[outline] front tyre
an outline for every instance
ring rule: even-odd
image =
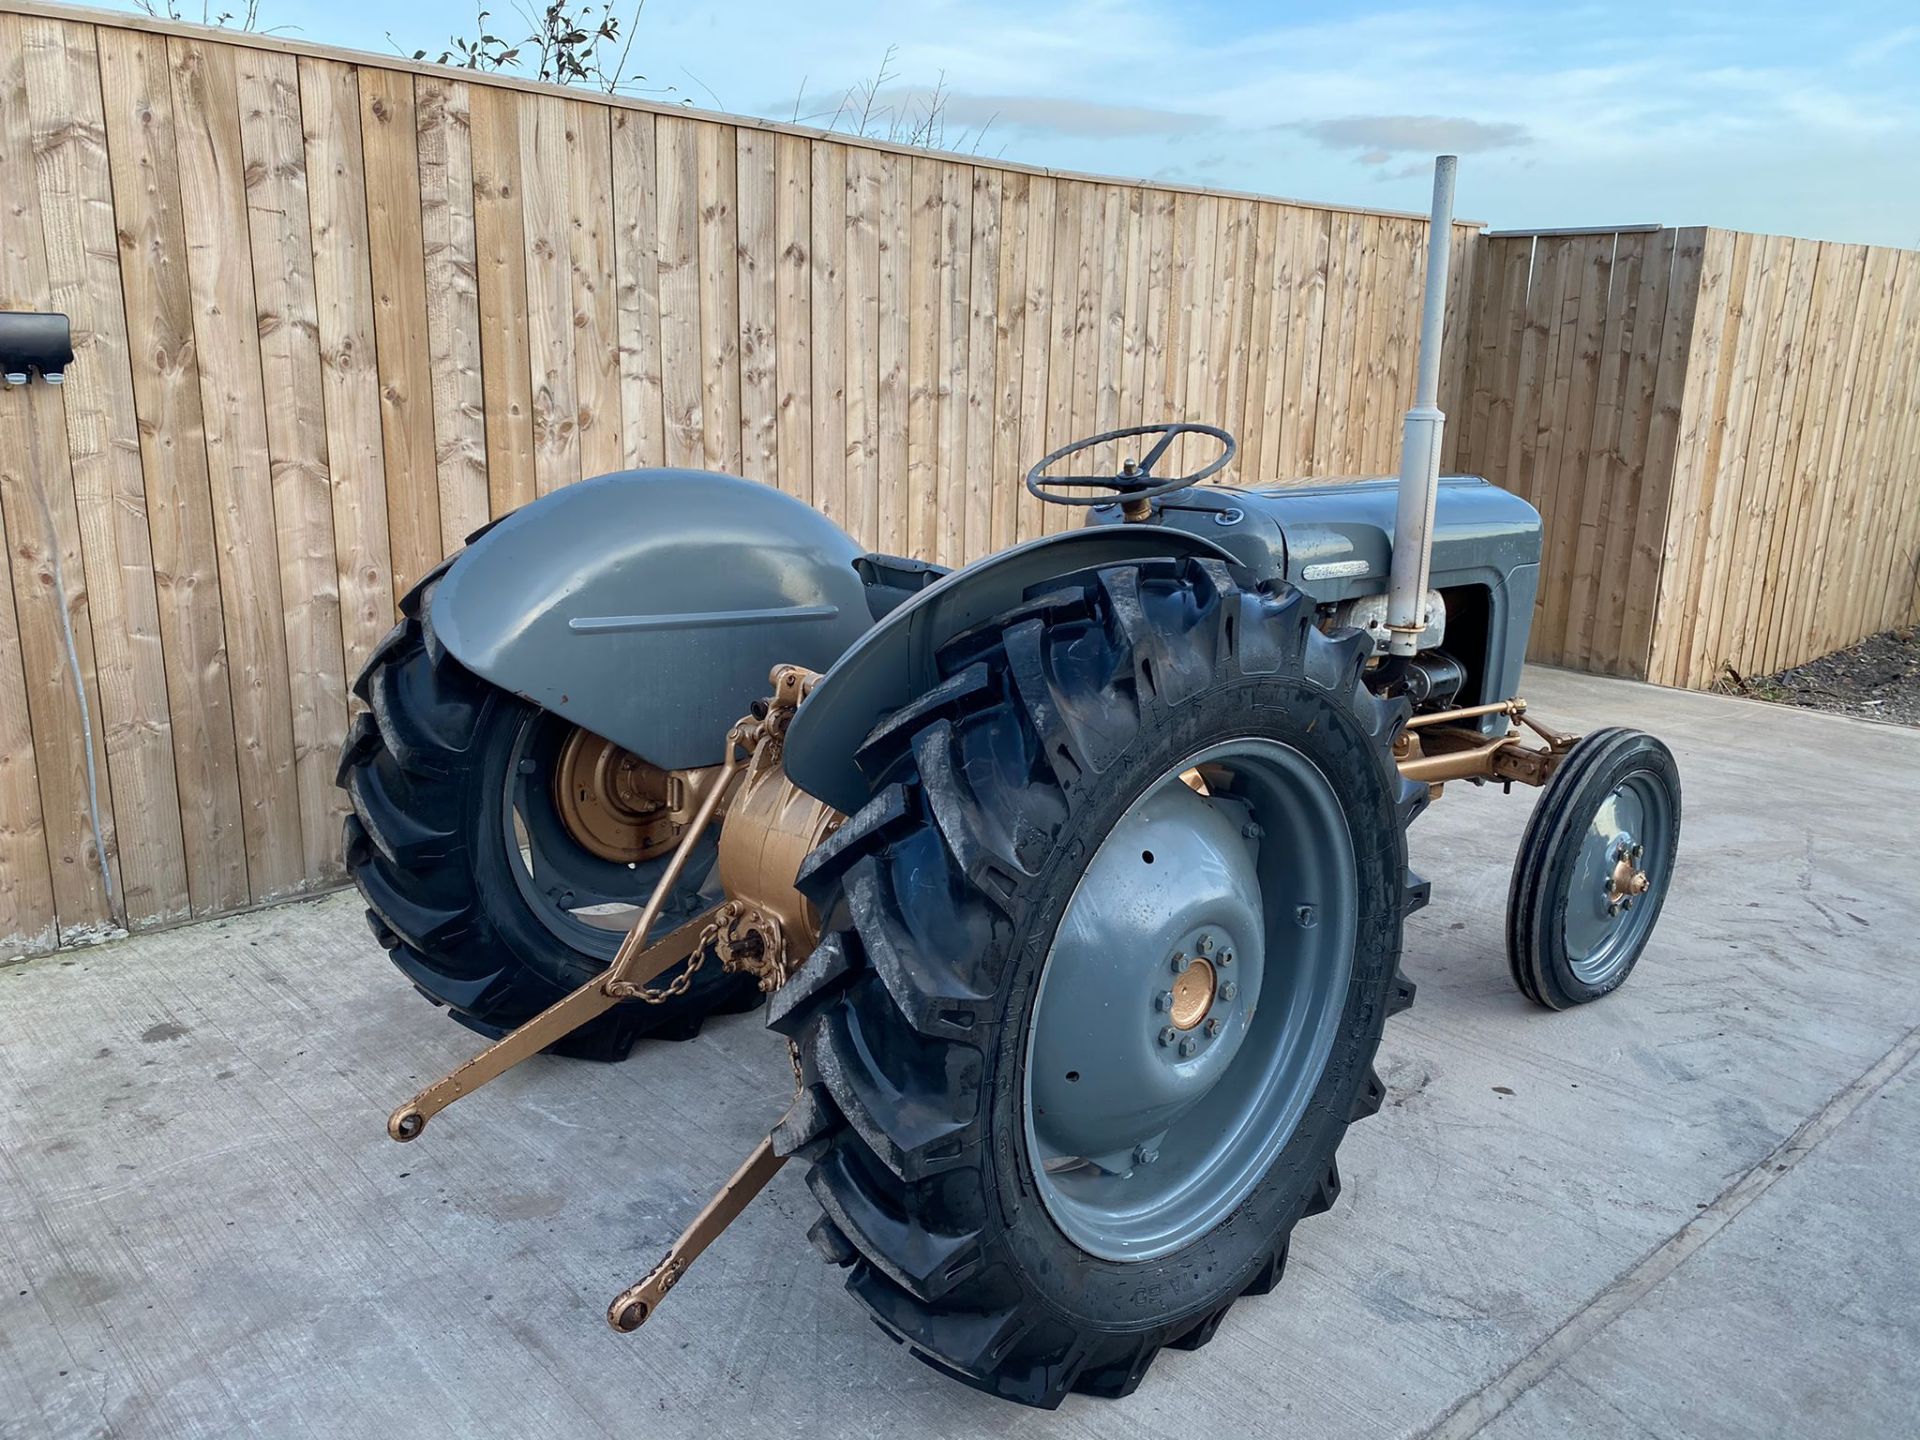
[[[1624,984],[1649,940],[1671,882],[1681,824],[1681,789],[1675,759],[1661,740],[1638,730],[1608,727],[1582,739],[1550,778],[1524,830],[1510,887],[1506,945],[1514,983],[1530,999],[1546,1008],[1563,1009],[1600,998]]]
[[[924,1360],[981,1388],[1031,1405],[1054,1406],[1071,1390],[1115,1396],[1132,1390],[1161,1346],[1205,1344],[1234,1300],[1278,1281],[1292,1227],[1338,1194],[1334,1155],[1350,1121],[1377,1110],[1382,1089],[1371,1067],[1385,1017],[1412,997],[1397,968],[1408,895],[1403,828],[1427,793],[1400,780],[1389,751],[1402,711],[1364,689],[1365,637],[1322,635],[1298,592],[1255,593],[1216,561],[1172,560],[1109,568],[1067,579],[944,647],[941,684],[870,735],[859,756],[875,795],[802,869],[821,912],[843,918],[769,1008],[772,1025],[800,1043],[805,1088],[776,1142],[810,1159],[809,1183],[824,1212],[812,1233],[878,1322]]]

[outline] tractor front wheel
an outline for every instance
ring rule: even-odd
[[[1556,1010],[1590,1002],[1614,991],[1627,979],[1648,942],[1668,890],[1677,853],[1681,816],[1681,789],[1674,757],[1659,739],[1634,729],[1607,728],[1581,739],[1551,778],[1525,828],[1511,884],[1507,917],[1507,950],[1515,986],[1534,1003]]]
[[[809,1183],[824,1213],[811,1234],[882,1327],[934,1366],[1008,1399],[1053,1407],[1069,1392],[1128,1393],[1161,1347],[1204,1345],[1236,1299],[1277,1283],[1294,1223],[1331,1205],[1339,1189],[1333,1156],[1350,1122],[1379,1108],[1383,1090],[1371,1067],[1386,1016],[1412,997],[1397,968],[1408,895],[1404,827],[1427,793],[1400,780],[1389,750],[1404,711],[1364,689],[1365,637],[1322,635],[1298,592],[1258,593],[1216,562],[1164,560],[1076,575],[950,643],[939,655],[943,682],[870,735],[859,756],[875,794],[802,868],[821,913],[844,920],[770,1004],[770,1024],[799,1043],[804,1089],[775,1143],[810,1159]]]

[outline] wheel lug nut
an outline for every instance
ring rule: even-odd
[[[1237,985],[1231,981],[1227,981],[1220,987],[1219,998],[1224,1002],[1232,1002],[1237,996]]]
[[[1189,967],[1192,961],[1183,953],[1176,953],[1172,956],[1170,964],[1172,972],[1176,974],[1184,973]]]
[[[1217,1037],[1222,1027],[1219,1018],[1209,1018],[1205,1026],[1205,1033],[1209,1039]]]
[[[1171,1046],[1175,1041],[1176,1033],[1172,1026],[1166,1026],[1159,1032],[1158,1041],[1161,1046]]]
[[[1179,1046],[1179,1054],[1183,1059],[1192,1057],[1197,1052],[1198,1042],[1190,1035],[1181,1040]]]
[[[1214,942],[1211,936],[1203,934],[1197,942],[1197,949],[1204,955],[1210,953],[1214,947]]]
[[[1143,1143],[1136,1146],[1133,1152],[1133,1161],[1139,1165],[1148,1165],[1154,1163],[1157,1159],[1157,1151]]]
[[[1162,991],[1154,997],[1153,1006],[1155,1011],[1163,1013],[1169,1011],[1172,1005],[1173,998],[1170,991]]]
[[[1218,957],[1220,965],[1228,965],[1232,963],[1234,958],[1233,953],[1229,950],[1222,950]]]

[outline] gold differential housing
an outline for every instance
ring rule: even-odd
[[[684,777],[657,767],[601,736],[576,727],[562,745],[553,776],[554,802],[564,824],[577,843],[599,858],[620,864],[635,864],[653,859],[671,850],[686,829],[687,809]]]

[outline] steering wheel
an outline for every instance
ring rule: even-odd
[[[1195,485],[1223,468],[1234,456],[1238,447],[1232,435],[1219,427],[1189,423],[1164,423],[1118,429],[1078,440],[1049,454],[1029,470],[1025,484],[1030,493],[1044,502],[1072,506],[1091,506],[1111,503],[1116,496],[1125,501],[1130,512],[1152,499]],[[1138,463],[1128,458],[1119,474],[1110,476],[1049,476],[1046,472],[1058,462],[1101,445],[1151,435],[1161,437]],[[1151,472],[1177,438],[1189,433],[1207,436],[1221,443],[1222,454],[1193,474],[1156,480]],[[1090,494],[1070,494],[1063,491],[1094,491]]]

